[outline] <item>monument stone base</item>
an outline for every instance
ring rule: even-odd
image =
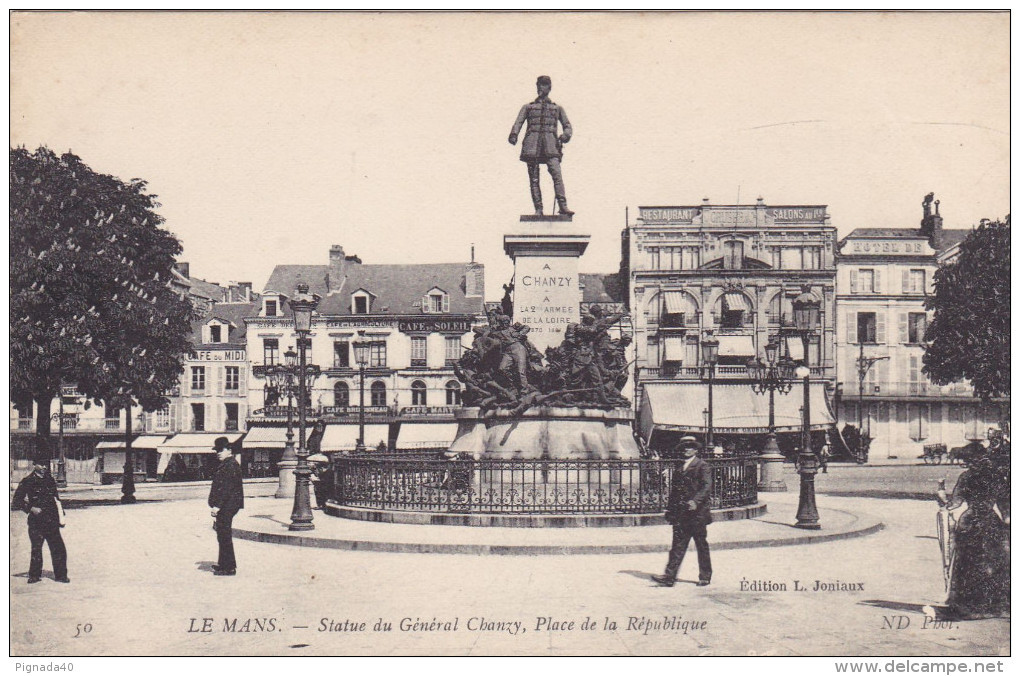
[[[514,416],[508,411],[495,411],[483,414],[480,409],[468,407],[458,411],[458,433],[449,450],[491,460],[635,460],[640,458],[640,450],[632,434],[633,412],[629,409],[614,409],[608,410],[572,408],[537,407],[527,410],[519,416]]]

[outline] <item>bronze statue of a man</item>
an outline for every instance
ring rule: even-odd
[[[572,128],[563,108],[549,100],[548,96],[551,89],[551,79],[547,76],[539,76],[536,83],[538,96],[533,102],[524,105],[519,112],[508,139],[511,145],[516,145],[521,128],[527,121],[527,128],[522,144],[520,160],[527,164],[532,198],[536,215],[543,215],[543,208],[539,176],[539,164],[546,164],[553,181],[556,198],[561,215],[573,215],[567,206],[561,171],[562,144],[568,142],[572,135]],[[562,126],[562,133],[557,136],[557,122]]]

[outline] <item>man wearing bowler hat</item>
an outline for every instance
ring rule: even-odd
[[[711,580],[712,572],[706,526],[711,523],[710,500],[712,489],[712,471],[710,466],[697,456],[701,446],[694,437],[686,436],[680,440],[679,449],[683,462],[673,473],[665,518],[673,527],[672,545],[664,575],[652,575],[653,580],[662,586],[670,587],[674,585],[690,540],[693,538],[697,549],[699,569],[698,586],[707,586]]]
[[[208,503],[212,510],[219,548],[218,563],[212,567],[216,576],[231,576],[236,574],[236,563],[232,541],[232,520],[236,514],[244,505],[243,486],[240,467],[234,457],[227,437],[218,437],[213,444],[220,463],[213,477]]]

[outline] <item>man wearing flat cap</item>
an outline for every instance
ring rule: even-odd
[[[67,552],[59,529],[63,527],[62,510],[56,483],[49,470],[49,458],[47,454],[38,454],[33,461],[33,471],[20,482],[14,494],[11,505],[11,511],[23,511],[29,515],[27,520],[31,548],[29,573],[27,582],[31,584],[39,582],[42,576],[43,558],[42,546],[44,541],[48,544],[53,567],[54,578],[57,582],[68,583],[67,568]]]
[[[664,575],[653,575],[652,579],[662,586],[671,587],[675,584],[676,578],[691,539],[693,538],[697,549],[699,570],[698,586],[707,586],[711,580],[712,572],[709,547],[707,537],[707,525],[711,523],[710,501],[712,489],[712,471],[710,466],[697,456],[701,446],[694,437],[686,436],[680,440],[679,449],[683,462],[673,472],[665,519],[673,526],[673,540]]]
[[[243,486],[240,467],[234,457],[227,437],[218,437],[213,444],[220,463],[213,477],[208,503],[212,510],[219,549],[218,563],[212,567],[216,576],[231,576],[236,574],[236,563],[232,541],[232,520],[236,514],[244,505]]]
[[[574,214],[567,206],[560,165],[562,157],[562,144],[568,142],[572,135],[572,128],[563,108],[549,100],[548,96],[551,89],[551,79],[545,75],[538,77],[536,84],[538,96],[533,102],[524,105],[517,116],[508,139],[511,145],[516,145],[521,128],[527,121],[527,128],[521,147],[520,160],[527,164],[532,197],[536,215],[543,215],[543,208],[540,181],[540,164],[546,164],[553,181],[555,194],[561,214],[570,216]],[[562,128],[562,133],[557,136],[557,122]]]

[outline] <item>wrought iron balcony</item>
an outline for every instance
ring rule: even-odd
[[[878,396],[883,397],[973,397],[973,389],[966,383],[956,383],[945,386],[939,386],[925,381],[898,381],[876,382],[864,381],[864,397]],[[842,394],[843,398],[860,396],[859,381],[855,380],[842,383]]]
[[[703,366],[690,366],[678,365],[672,366],[667,364],[659,367],[639,367],[638,374],[638,379],[643,381],[654,380],[700,380],[707,379],[707,372]],[[748,379],[747,366],[717,365],[715,369],[714,378],[718,380],[733,380]],[[812,378],[830,378],[834,376],[834,368],[825,366],[812,366],[810,369]]]

